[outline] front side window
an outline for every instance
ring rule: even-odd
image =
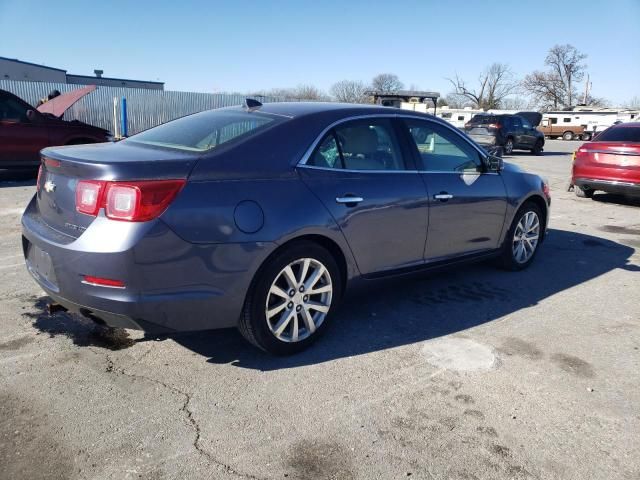
[[[527,129],[531,129],[532,127],[528,120],[522,118],[522,123],[523,127]]]
[[[482,163],[479,152],[457,134],[442,126],[429,121],[417,120],[404,120],[422,160],[422,169],[428,171],[437,171],[463,173],[477,173],[482,171]]]
[[[232,140],[250,137],[270,125],[283,120],[255,112],[220,110],[210,110],[178,119],[155,127],[128,138],[124,142],[136,143],[163,147],[186,151],[203,152],[213,149]]]
[[[523,124],[521,119],[519,118],[521,117],[513,117],[512,120],[514,129],[515,128],[521,128]]]

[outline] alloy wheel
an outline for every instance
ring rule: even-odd
[[[537,247],[539,241],[540,227],[540,221],[536,212],[532,211],[527,211],[520,219],[514,231],[512,251],[513,257],[517,263],[522,264],[526,263],[533,255]]]
[[[509,155],[510,154],[513,152],[513,143],[512,139],[508,139],[505,144],[504,151],[505,149],[505,153]]]
[[[309,337],[320,327],[329,311],[333,295],[333,283],[328,269],[319,261],[312,258],[301,258],[290,263],[280,271],[271,285],[267,295],[265,310],[265,316],[269,329],[276,338],[284,342],[299,342]]]

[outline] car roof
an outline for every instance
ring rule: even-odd
[[[257,112],[284,116],[294,118],[313,114],[333,112],[338,113],[343,113],[351,115],[360,113],[363,114],[393,114],[403,112],[403,110],[393,107],[386,107],[378,105],[364,104],[356,104],[329,102],[276,102],[272,103],[266,103],[256,109]],[[232,107],[232,109],[240,109],[243,107]]]

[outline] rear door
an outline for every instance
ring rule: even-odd
[[[507,199],[505,185],[500,174],[486,171],[480,152],[455,130],[429,120],[406,118],[404,122],[422,175],[428,190],[430,207],[427,240],[424,254],[427,262],[443,260],[462,255],[482,252],[498,248],[507,208]]]
[[[48,129],[44,121],[40,122],[34,120],[42,118],[36,111],[33,121],[28,118],[27,113],[29,106],[12,95],[5,93],[0,93],[0,167],[5,168],[33,167],[39,165],[39,151],[49,145]]]
[[[305,164],[297,167],[301,178],[320,199],[341,229],[353,253],[361,273],[365,275],[394,269],[422,264],[428,217],[428,201],[424,184],[405,145],[399,141],[394,119],[381,117],[372,117],[366,119],[350,121],[340,124],[325,135]]]
[[[509,117],[511,124],[511,131],[513,134],[515,147],[526,148],[528,147],[527,138],[523,127],[522,118],[515,116],[511,116],[513,117]]]

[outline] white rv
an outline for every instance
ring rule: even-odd
[[[543,125],[548,119],[548,123],[552,126],[571,127],[582,127],[589,138],[594,135],[617,123],[632,121],[638,121],[640,118],[640,112],[632,110],[627,110],[611,108],[576,107],[572,110],[566,111],[557,111],[547,112],[543,114]]]

